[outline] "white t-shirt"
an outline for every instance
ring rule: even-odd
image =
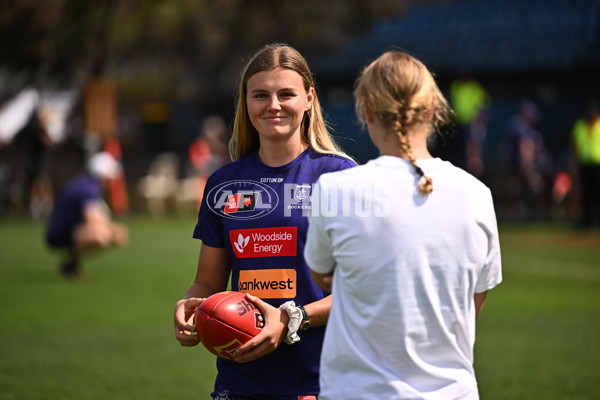
[[[334,271],[332,308],[327,327],[321,361],[321,400],[384,399],[437,399],[442,400],[479,399],[473,365],[473,349],[475,338],[475,321],[474,294],[486,291],[501,283],[501,261],[497,226],[491,193],[485,185],[464,171],[441,159],[418,160],[418,164],[433,181],[433,192],[427,196],[421,194],[417,185],[418,177],[409,161],[396,157],[382,156],[359,167],[322,175],[313,191],[313,216],[309,217],[308,241],[305,248],[305,257],[311,269],[324,274]]]

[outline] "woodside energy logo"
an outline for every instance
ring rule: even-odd
[[[235,255],[239,258],[267,257],[286,256],[297,256],[297,227],[273,227],[271,228],[259,228],[249,229],[231,230],[229,234],[231,244]]]
[[[209,191],[207,195],[207,203],[211,211],[220,216],[231,219],[248,220],[262,217],[272,212],[277,206],[279,202],[279,198],[275,190],[268,186],[259,182],[248,180],[236,180],[222,183],[216,186]]]

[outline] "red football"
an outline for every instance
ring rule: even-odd
[[[220,357],[230,359],[233,351],[257,335],[262,329],[264,325],[264,318],[257,307],[245,297],[243,293],[232,291],[218,292],[205,299],[195,312],[195,324],[198,337],[203,345],[214,354]]]

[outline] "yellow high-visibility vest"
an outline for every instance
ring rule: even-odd
[[[593,123],[589,123],[586,119],[581,118],[576,121],[573,130],[573,135],[578,161],[583,164],[600,164],[600,119],[596,119]]]
[[[475,119],[486,105],[489,99],[487,93],[480,84],[472,80],[466,81],[454,81],[450,88],[450,94],[457,121],[462,124],[469,124]]]

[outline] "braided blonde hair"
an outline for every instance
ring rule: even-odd
[[[365,125],[366,112],[367,110],[382,121],[384,125],[397,135],[402,151],[414,167],[419,177],[419,188],[423,194],[430,194],[433,189],[432,179],[424,173],[417,163],[408,138],[408,132],[422,124],[428,124],[428,135],[438,130],[441,126],[450,121],[452,110],[437,85],[431,73],[422,62],[402,51],[392,50],[385,53],[366,67],[356,81],[354,92],[356,113],[361,123]]]

